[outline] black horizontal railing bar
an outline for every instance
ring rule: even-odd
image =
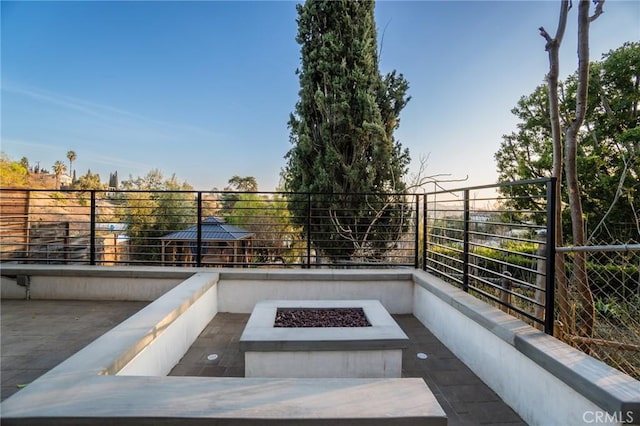
[[[436,256],[428,258],[427,263],[436,264],[447,270],[453,270],[462,273],[462,269],[455,268],[455,265],[463,265],[462,260],[457,259],[453,259],[446,256]],[[444,258],[452,261],[453,264],[448,264],[443,262],[440,258]]]
[[[497,213],[503,213],[527,215],[541,215],[545,214],[545,211],[537,210],[531,210],[527,209],[525,210],[503,209],[497,209],[492,212]]]
[[[526,213],[531,214],[535,213],[544,214],[545,212],[544,210],[527,208],[528,209],[516,209],[515,207],[512,209],[504,209],[498,208],[490,210],[486,210],[478,208],[474,208],[473,211],[479,214],[484,214],[507,213]],[[514,197],[508,200],[511,205],[514,201],[518,201],[518,197]],[[539,204],[546,205],[547,200],[540,200]],[[525,200],[530,201],[529,198]]]
[[[476,292],[498,304],[509,308],[515,310],[521,315],[536,323],[540,324],[544,324],[544,321],[538,318],[534,315],[528,312],[521,310],[517,308],[512,305],[504,303],[501,299],[479,288],[473,286],[469,286],[470,289]]]
[[[440,233],[442,237],[445,237],[447,233],[448,234],[462,234],[465,230],[461,228],[454,228],[443,226],[439,224],[433,224],[427,227],[427,231],[430,232],[430,235],[439,235],[435,233],[438,232]]]
[[[426,235],[434,242],[441,241],[455,243],[459,242],[461,240],[458,238],[456,238],[456,234],[462,237],[463,233],[463,230],[453,229],[439,228],[433,227],[429,230],[432,232]],[[442,232],[440,233],[432,233],[434,232]]]
[[[440,259],[446,259],[450,261],[455,264],[463,264],[463,260],[459,259],[440,253],[436,253],[434,252],[432,256],[428,258],[428,261],[433,261],[444,266],[450,267],[452,268],[454,267],[441,262]]]
[[[534,300],[525,295],[521,293],[514,292],[512,289],[508,289],[500,286],[493,283],[485,277],[481,277],[476,275],[472,275],[471,278],[484,284],[491,288],[508,294],[515,297],[520,300],[526,302],[535,306],[544,306]],[[508,303],[504,305],[509,305]]]
[[[521,200],[525,200],[539,204],[547,203],[546,202],[548,198],[544,195],[531,196],[525,195],[510,194],[508,197],[497,197],[495,201],[506,201]]]
[[[461,204],[461,200],[438,200],[436,201],[429,201],[427,205],[431,206],[433,211],[446,212],[453,212],[463,210],[464,208]],[[518,210],[520,209],[500,210],[494,208],[490,209],[486,209],[479,207],[471,207],[470,210],[479,214],[489,214],[497,212],[511,212],[518,213],[522,212],[539,213],[543,213],[546,211],[541,209],[537,210],[526,209]],[[512,197],[507,199],[510,203],[519,199],[530,200],[530,197]],[[543,201],[546,205],[547,200],[545,199],[540,202],[542,205]]]
[[[533,198],[528,196],[523,196],[513,195],[508,197],[498,197],[492,200],[492,201],[501,205],[511,205],[515,201],[525,201],[532,203],[539,206],[539,211],[544,212],[546,205],[547,201],[546,197],[537,197]],[[493,211],[493,207],[489,208],[485,208],[482,204],[476,200],[474,200],[474,204],[473,210],[475,211],[488,213]],[[515,208],[514,206],[514,211],[518,211]]]
[[[462,280],[446,272],[444,272],[448,270],[437,269],[431,266],[427,266],[427,268],[426,269],[438,276],[447,278],[453,282],[461,286],[462,284]],[[459,271],[454,269],[454,271],[459,273],[460,276],[462,276],[462,271]]]
[[[525,266],[514,264],[509,263],[505,261],[484,256],[474,252],[472,252],[469,254],[472,259],[478,259],[493,263],[499,265],[507,267],[513,270],[521,271],[522,272],[536,275],[545,276],[545,274],[537,272],[537,269],[528,268]],[[479,267],[477,263],[471,264],[475,267]]]
[[[516,277],[505,275],[506,274],[497,273],[481,266],[475,265],[474,264],[474,268],[488,273],[491,275],[500,278],[495,278],[493,279],[508,280],[513,285],[526,290],[539,290],[543,291],[545,290],[540,288],[532,284],[525,281],[521,280]]]
[[[539,178],[533,179],[523,180],[508,182],[497,184],[490,184],[477,186],[457,188],[447,190],[429,191],[425,191],[422,195],[430,195],[447,194],[459,192],[480,190],[483,189],[488,189],[515,186],[533,185],[544,184],[550,182],[551,178]]]
[[[470,245],[473,247],[482,248],[490,250],[494,250],[502,253],[513,254],[527,258],[535,259],[540,260],[546,259],[547,257],[531,253],[521,252],[516,251],[494,246],[471,242]]]
[[[487,198],[483,199],[475,198],[471,201],[475,204],[472,208],[473,211],[481,213],[492,213],[494,210],[491,208],[484,208],[481,206],[477,206],[483,201],[499,202],[503,201],[507,202],[511,202],[519,200],[526,200],[534,202],[538,202],[540,204],[546,203],[546,197],[534,198],[527,196],[519,196],[515,195],[510,197],[505,197]],[[545,212],[542,209],[541,212]]]
[[[480,225],[492,225],[508,227],[515,228],[523,228],[530,229],[545,230],[545,226],[541,225],[521,223],[514,222],[510,223],[501,222],[479,221],[471,219],[469,223]],[[430,223],[445,222],[460,223],[464,223],[464,219],[460,216],[465,212],[461,211],[456,211],[460,215],[453,217],[455,216],[448,216],[435,219],[430,219]]]
[[[479,225],[501,227],[513,229],[522,229],[538,231],[542,232],[546,230],[546,225],[528,223],[512,222],[506,222],[484,221],[473,221],[470,223],[474,223]]]
[[[432,246],[440,247],[446,249],[455,253],[463,253],[463,252],[462,248],[454,246],[446,246],[441,243],[437,241],[429,241],[429,245]],[[452,241],[456,243],[460,242],[454,238],[438,237],[441,239],[447,241],[447,240]],[[437,253],[440,254],[442,253]]]
[[[509,223],[504,222],[482,221],[475,221],[471,222],[479,224],[498,226],[516,228],[520,228],[540,230],[546,230],[546,226],[537,224],[521,223],[513,223],[515,222]]]
[[[514,236],[497,236],[494,234],[470,230],[469,233],[470,235],[490,237],[494,237],[495,239],[506,240],[524,243],[540,244],[540,239],[537,240],[520,237]]]
[[[445,226],[441,224],[438,224],[438,222],[443,223],[453,222],[456,223],[461,223],[464,221],[460,220],[447,219],[443,219],[433,224],[428,228],[435,229],[442,231],[457,232],[462,233],[464,230],[461,228],[453,228]]]

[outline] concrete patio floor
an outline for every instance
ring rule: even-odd
[[[2,387],[1,400],[5,399],[110,329],[145,306],[144,302],[45,301],[1,300],[0,342]],[[525,425],[521,418],[459,360],[412,315],[393,315],[395,319],[410,339],[409,347],[403,351],[403,377],[422,377],[430,388],[447,414],[450,426],[491,425]],[[244,360],[239,348],[239,338],[249,317],[244,314],[218,313],[169,375],[179,376],[244,377]],[[418,359],[417,353],[426,353],[427,359]],[[212,360],[208,358],[213,354],[218,356]]]

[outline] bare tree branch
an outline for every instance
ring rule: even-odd
[[[551,37],[545,29],[542,26],[538,28],[541,36],[544,37],[547,42],[547,44],[551,44],[553,41],[552,37]]]
[[[561,0],[561,10],[559,16],[558,26],[556,30],[556,33],[554,38],[551,37],[543,27],[539,27],[540,35],[544,37],[547,43],[544,49],[548,51],[555,46],[559,46],[562,41],[566,27],[568,13],[572,6],[571,0]]]
[[[604,13],[603,8],[605,0],[593,0],[593,3],[596,5],[594,14],[590,17],[589,18],[589,22],[593,22],[595,20],[603,13]]]
[[[455,179],[440,179],[443,177],[451,176],[451,174],[441,173],[427,176],[423,176],[428,165],[427,161],[430,155],[425,156],[421,154],[420,159],[420,165],[416,174],[412,176],[411,182],[407,184],[407,191],[411,192],[423,187],[424,185],[432,183],[441,190],[446,190],[440,183],[461,182],[468,180],[468,175],[463,178]]]
[[[387,28],[389,25],[391,21],[391,19],[389,19],[382,32],[379,50],[378,53],[378,59],[380,59],[381,58],[384,40],[384,38]]]
[[[611,203],[607,211],[603,216],[598,224],[593,230],[587,240],[587,244],[589,243],[599,229],[603,224],[622,194],[626,177],[628,170],[628,164],[627,160],[623,157],[624,169],[621,174],[614,198]]]

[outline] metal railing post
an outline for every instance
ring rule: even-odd
[[[311,193],[307,193],[307,204],[308,202],[307,211],[307,245],[306,264],[306,268],[311,268],[311,211],[312,207],[311,198]]]
[[[427,226],[428,214],[428,210],[427,195],[423,193],[423,248],[422,253],[423,251],[423,263],[422,268],[425,272],[427,268],[428,238],[427,237],[428,231]]]
[[[196,266],[200,267],[202,263],[202,192],[198,191],[197,194],[197,228],[196,239],[197,237],[196,246]]]
[[[463,219],[464,223],[463,236],[463,278],[462,287],[463,291],[468,292],[469,280],[469,251],[470,247],[469,240],[469,227],[470,223],[469,200],[469,190],[465,188],[464,193],[464,208]]]
[[[96,190],[91,190],[90,213],[90,265],[96,265]]]
[[[415,221],[414,219],[415,225],[414,254],[414,268],[417,269],[419,268],[419,222],[420,224],[419,217],[420,199],[419,194],[415,194]]]
[[[556,209],[556,177],[552,177],[547,183],[546,193],[547,201],[547,216],[546,257],[545,304],[545,318],[544,323],[545,333],[553,335],[555,308],[555,254],[556,250],[555,245],[556,222],[556,217],[555,213]]]

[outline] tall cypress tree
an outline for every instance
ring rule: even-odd
[[[300,84],[299,99],[289,122],[292,147],[286,156],[288,161],[283,173],[285,187],[288,191],[313,193],[310,204],[302,194],[292,197],[290,207],[318,251],[335,258],[366,257],[380,258],[392,247],[404,229],[405,214],[399,194],[406,189],[403,179],[408,170],[409,154],[392,135],[399,125],[399,114],[409,99],[406,95],[408,84],[402,75],[394,72],[382,77],[379,70],[373,1],[351,1],[309,0],[303,5],[298,5],[298,32],[296,40],[301,46],[302,68],[298,72]],[[306,221],[310,215],[311,225]]]

